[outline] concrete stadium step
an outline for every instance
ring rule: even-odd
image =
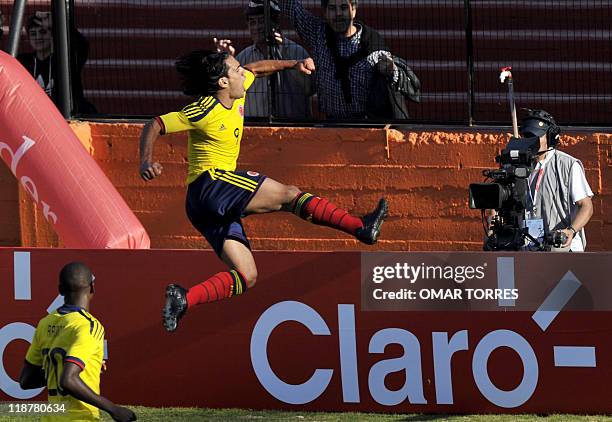
[[[512,60],[563,61],[606,62],[612,66],[612,31],[523,31],[514,35],[509,31],[493,31],[487,34],[476,33],[473,45],[474,57],[475,61],[482,60],[503,59]]]
[[[499,70],[503,65],[511,64],[516,82],[516,91],[542,92],[547,90],[551,92],[557,90],[560,94],[576,92],[606,92],[609,87],[609,77],[610,66],[606,63],[563,62],[535,62],[525,61],[509,62],[488,61],[474,63],[475,73],[474,83],[477,90],[485,92],[505,91],[507,88],[499,82]],[[137,60],[133,59],[92,59],[86,64],[83,74],[83,81],[87,88],[109,88],[125,90],[153,89],[176,89],[179,85],[179,80],[174,69],[174,59]],[[423,92],[439,92],[457,90],[467,90],[466,62],[459,60],[452,61],[432,60],[413,60],[409,63],[420,79],[423,87]]]
[[[92,28],[87,28],[81,31],[88,37],[90,44],[90,58],[152,59],[173,59],[186,52],[196,49],[213,49],[213,37],[230,38],[238,52],[252,44],[251,38],[246,30],[242,31],[223,32],[216,29],[194,30],[170,30],[163,33],[145,29],[116,30]],[[430,59],[465,60],[466,52],[465,42],[460,31],[454,31],[447,39],[445,34],[437,34],[432,31],[417,32],[409,34],[400,33],[400,37],[393,37],[383,31],[388,46],[392,53],[408,60]],[[287,31],[283,34],[298,43],[301,43],[294,31]]]
[[[153,116],[180,109],[191,101],[178,90],[160,90],[156,91],[146,90],[115,90],[85,89],[85,95],[96,107],[101,114],[110,115],[124,115]],[[465,121],[467,116],[467,95],[461,92],[447,92],[436,94],[424,94],[422,104],[408,103],[409,112],[412,118],[435,120],[431,117],[443,114],[447,120],[459,122]]]
[[[92,27],[127,28],[136,28],[158,30],[162,31],[169,28],[198,29],[217,26],[221,23],[227,28],[246,29],[246,20],[244,16],[244,7],[229,4],[224,7],[216,7],[209,5],[199,7],[195,5],[191,7],[172,7],[168,4],[149,1],[147,5],[116,4],[111,6],[105,5],[91,6],[86,3],[75,6],[75,22],[78,28]],[[219,2],[219,6],[224,3]]]
[[[128,2],[89,1],[76,4],[75,11],[77,26],[97,26],[101,22],[106,22],[118,27],[165,28],[204,28],[212,25],[217,27],[220,21],[231,28],[245,28],[244,9],[248,1],[203,1],[186,2],[174,1]],[[390,27],[407,28],[422,28],[424,22],[445,22],[462,27],[463,3],[455,1],[388,1],[383,2],[371,1],[359,1],[358,18],[374,28]],[[303,2],[308,10],[316,16],[322,16],[319,0]],[[283,15],[283,20],[287,23],[287,17]]]
[[[565,30],[603,28],[610,28],[609,24],[612,17],[612,2],[608,0],[588,0],[572,1],[558,0],[536,1],[517,0],[500,2],[493,0],[489,1],[472,1],[472,20],[474,29],[501,29],[512,28],[516,30],[525,29],[553,29]]]
[[[222,26],[229,30],[246,28],[243,18],[243,2],[220,3],[202,2],[183,3],[173,7],[168,2],[152,3],[158,7],[144,6],[140,3],[121,4],[117,1],[115,5],[93,6],[97,3],[78,4],[76,8],[76,22],[78,27],[143,28],[163,30],[167,28],[198,29]],[[521,30],[542,30],[541,21],[534,20],[534,15],[545,12],[547,17],[545,29],[565,31],[603,29],[608,28],[612,15],[609,2],[583,1],[584,6],[577,7],[573,4],[565,2],[557,5],[544,2],[521,2],[520,7],[513,6],[512,2],[505,2],[503,7],[497,2],[478,2],[473,5],[473,27],[475,31],[500,30],[509,29],[520,34]],[[385,1],[383,8],[374,2],[360,3],[358,17],[371,26],[380,30],[422,30],[426,28],[442,31],[456,30],[465,31],[463,3],[459,2],[435,1],[431,2],[409,1],[390,3]],[[318,7],[311,8],[315,14],[319,14]]]
[[[245,1],[157,1],[153,2],[139,1],[88,1],[77,3],[75,9],[78,25],[85,25],[111,16],[113,24],[122,27],[126,26],[147,27],[185,27],[189,28],[206,27],[210,22],[214,23],[223,22],[231,26],[235,24],[242,26],[244,13]],[[484,1],[472,2],[472,15],[475,28],[491,26],[497,28],[509,27],[518,28],[541,28],[541,22],[533,17],[545,14],[547,18],[546,27],[553,29],[575,28],[582,24],[584,28],[607,27],[612,15],[610,11],[611,1],[585,0],[579,2],[553,1],[541,2],[519,1]],[[414,28],[433,27],[464,27],[464,2],[446,0],[428,1],[424,0],[380,1],[363,1],[359,1],[358,18],[375,28],[389,27]],[[320,4],[318,0],[302,2],[306,7],[317,16],[321,15]],[[29,6],[30,11],[41,7]]]
[[[475,31],[473,52],[476,60],[504,59],[509,60],[543,60],[547,59],[577,61],[603,61],[612,62],[612,31],[575,31],[571,33],[559,31],[523,31],[518,34],[508,31]],[[247,30],[238,30],[230,31],[212,28],[192,30],[188,29],[168,29],[163,31],[143,28],[114,29],[110,28],[85,28],[81,31],[87,36],[90,42],[90,58],[104,58],[108,57],[141,59],[162,58],[174,58],[183,53],[198,48],[213,48],[212,37],[231,38],[238,52],[252,43]],[[416,31],[403,31],[383,30],[382,33],[391,52],[408,60],[431,59],[465,60],[466,54],[465,34],[461,31],[432,30]],[[299,43],[299,39],[294,31],[286,31],[285,35]]]
[[[584,94],[610,92],[610,83],[609,78],[610,66],[606,64],[575,62],[566,63],[554,62],[516,62],[513,66],[514,88],[516,92],[556,92],[560,95],[584,93]],[[499,63],[496,67],[494,62],[487,62],[486,66],[476,63],[476,70],[474,76],[474,84],[477,91],[494,92],[501,90],[507,91],[507,87],[499,82]]]
[[[85,93],[87,97],[98,109],[100,113],[111,115],[156,115],[181,108],[191,100],[176,90],[155,91],[147,90],[105,90],[87,89]],[[565,94],[561,96],[556,93],[540,92],[522,92],[516,94],[516,107],[543,108],[557,116],[559,120],[568,122],[591,121],[595,123],[605,124],[609,120],[608,111],[612,105],[612,95],[577,95]],[[422,102],[419,104],[408,102],[409,113],[412,119],[435,121],[435,116],[444,115],[447,121],[464,122],[467,118],[467,110],[468,98],[466,92],[454,91],[433,93],[425,92],[422,96]],[[475,95],[475,117],[479,122],[505,120],[509,115],[506,91],[494,93],[478,91]]]
[[[97,32],[91,28],[83,31],[90,41],[90,59],[152,60],[165,59],[174,59],[183,54],[198,49],[214,49],[213,36],[219,37],[219,32],[215,30],[192,31],[182,30],[176,30],[163,34],[156,35],[153,31],[145,30],[135,31],[130,34],[126,31],[111,30],[104,32]],[[242,33],[226,34],[222,37],[231,37],[238,52],[252,43],[247,33],[243,31]]]
[[[174,60],[167,59],[163,60],[93,59],[86,64],[82,76],[85,88],[97,89],[139,90],[146,89],[179,89],[179,80],[174,67]],[[465,64],[459,61],[450,63],[431,61],[416,61],[411,64],[421,81],[427,92],[433,92],[453,90],[467,90],[467,81]],[[492,71],[487,75],[493,79],[497,77],[495,66],[491,66]]]
[[[88,62],[83,71],[82,75],[82,79],[84,87],[90,89],[123,90],[143,90],[147,89],[152,91],[168,89],[178,89],[180,84],[178,76],[173,66],[173,60],[151,60],[147,61],[135,60],[111,60],[93,59]]]
[[[524,108],[543,109],[555,116],[556,121],[566,125],[573,125],[608,126],[610,121],[609,116],[609,111],[612,107],[612,98],[608,97],[604,101],[601,96],[594,96],[590,97],[582,96],[578,97],[565,95],[562,97],[556,94],[526,93],[516,99],[516,105],[518,109]],[[487,100],[483,99],[476,102],[474,110],[475,120],[480,123],[506,121],[510,124],[510,114],[507,99],[500,97]]]
[[[122,90],[84,89],[85,96],[96,108],[100,114],[108,116],[147,116],[149,117],[166,113],[170,111],[177,110],[188,104],[190,100],[179,91],[149,90]]]

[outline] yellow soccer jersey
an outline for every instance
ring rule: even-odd
[[[26,355],[26,360],[34,365],[43,367],[47,383],[49,403],[65,403],[66,413],[47,413],[41,420],[46,421],[96,421],[100,418],[99,409],[76,399],[61,390],[59,383],[65,362],[73,362],[82,368],[79,378],[97,394],[100,394],[100,376],[103,357],[103,344],[105,332],[101,323],[85,310],[79,307],[68,305],[64,305],[42,319],[37,326],[33,340]]]
[[[243,132],[245,97],[235,100],[231,109],[226,109],[214,96],[205,96],[188,105],[178,112],[172,112],[158,117],[157,120],[162,127],[162,134],[184,131],[188,131],[188,152],[189,166],[187,184],[192,182],[205,171],[215,168],[231,171],[235,170],[240,150],[240,144]],[[246,69],[244,86],[246,90],[251,86],[255,78],[253,73]]]

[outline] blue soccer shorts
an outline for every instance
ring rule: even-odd
[[[261,186],[266,176],[251,171],[243,172],[235,172],[216,169],[212,169],[203,173],[194,181],[188,185],[186,200],[186,213],[193,226],[205,237],[217,254],[221,256],[224,240],[229,239],[239,241],[250,249],[250,245],[242,224],[241,219],[244,215],[246,207]]]

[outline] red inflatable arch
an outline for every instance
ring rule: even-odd
[[[50,99],[15,58],[0,51],[0,155],[20,183],[42,210],[44,217],[52,225],[65,246],[71,248],[118,248],[145,249],[150,247],[150,240],[144,228],[91,156],[87,152]]]

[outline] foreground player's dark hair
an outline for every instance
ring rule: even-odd
[[[227,76],[227,66],[225,62],[228,56],[227,52],[217,52],[206,50],[198,50],[179,57],[175,63],[175,67],[180,76],[184,94],[195,97],[215,94],[219,89],[218,82],[221,77]]]

